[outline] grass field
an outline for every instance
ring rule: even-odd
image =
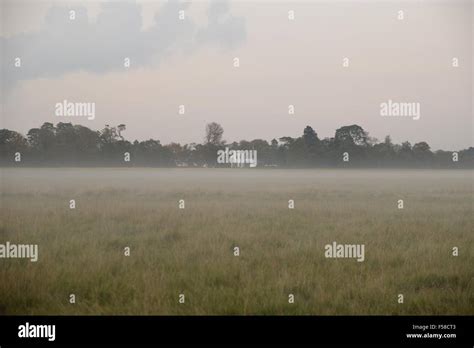
[[[474,314],[474,256],[473,171],[306,170],[212,169],[2,169],[0,228],[0,242],[39,244],[39,260],[35,263],[25,259],[0,259],[0,313],[7,314],[284,314]],[[365,260],[324,258],[324,246],[333,242],[365,244]],[[69,209],[69,199],[76,199],[76,210]],[[397,209],[398,199],[404,199],[404,210]],[[70,293],[76,294],[76,304],[69,304]],[[179,199],[185,199],[185,209],[178,209]],[[459,257],[451,255],[454,246],[459,247]],[[180,293],[185,294],[185,304],[177,302]],[[289,293],[295,295],[295,304],[288,303]],[[289,199],[295,200],[295,209],[288,209]],[[398,294],[404,294],[404,304],[398,304]],[[234,256],[234,246],[240,247],[240,256]],[[131,256],[124,256],[124,249],[131,247]]]

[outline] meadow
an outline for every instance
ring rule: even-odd
[[[0,242],[39,244],[39,260],[35,263],[25,259],[0,259],[0,314],[85,314],[232,315],[236,314],[317,315],[405,314],[424,315],[474,314],[474,203],[473,170],[304,170],[252,169],[68,168],[43,169],[33,168],[1,168]],[[365,260],[325,258],[324,246],[333,242],[365,244]],[[70,294],[76,294],[76,304],[69,303]],[[75,210],[68,207],[71,199],[77,201]],[[404,200],[404,209],[398,209],[397,201]],[[294,200],[294,209],[288,209],[288,200]],[[130,256],[124,256],[124,247],[130,247]],[[453,256],[453,247],[459,247],[459,256]],[[185,294],[185,303],[179,303],[179,294]],[[186,206],[179,210],[178,202],[182,199]],[[240,256],[233,255],[236,245],[240,250]],[[288,301],[289,293],[294,295],[294,304]],[[398,294],[403,294],[403,303],[398,302]]]

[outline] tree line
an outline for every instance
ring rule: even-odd
[[[126,166],[171,167],[224,167],[230,165],[217,163],[217,151],[226,147],[232,150],[257,150],[259,167],[288,167],[300,168],[323,167],[361,167],[474,168],[474,147],[453,152],[440,150],[433,152],[428,144],[424,141],[413,144],[407,141],[400,144],[394,144],[389,135],[381,142],[369,136],[368,132],[358,125],[344,126],[336,130],[334,137],[320,139],[311,126],[305,126],[302,136],[294,138],[288,136],[268,141],[261,139],[228,143],[223,140],[224,129],[215,122],[206,125],[203,142],[186,144],[172,143],[164,145],[158,140],[135,141],[131,142],[124,138],[125,125],[112,126],[106,125],[101,131],[94,131],[84,126],[61,122],[56,124],[45,122],[41,127],[30,129],[25,136],[15,131],[4,129],[0,129],[0,163],[4,166]]]

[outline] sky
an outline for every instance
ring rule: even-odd
[[[206,123],[217,122],[222,125],[226,142],[260,138],[268,140],[285,136],[300,137],[305,126],[311,125],[320,138],[332,137],[336,129],[345,125],[358,124],[381,142],[389,133],[395,143],[427,141],[433,149],[456,150],[474,146],[473,97],[473,0],[415,1],[287,1],[253,0],[180,2],[176,1],[95,1],[0,0],[2,77],[0,126],[23,133],[46,122],[73,122],[99,131],[106,125],[125,124],[127,128],[123,135],[129,140],[159,139],[163,144],[202,142]],[[96,118],[55,116],[55,106],[62,101],[95,103]],[[380,105],[388,100],[420,104],[420,118],[380,116]],[[124,67],[124,58],[130,58],[130,67]],[[179,105],[185,105],[185,114],[179,114]],[[21,67],[14,66],[17,57],[21,57]],[[294,115],[288,112],[288,105],[294,105]],[[288,19],[289,11],[294,11],[294,20]],[[459,66],[453,67],[453,58],[458,58]],[[179,19],[180,11],[184,11],[184,20]],[[75,19],[71,19],[71,10],[75,11]],[[346,57],[350,65],[342,66]]]

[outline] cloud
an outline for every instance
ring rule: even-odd
[[[229,2],[210,3],[208,14],[208,25],[200,29],[188,16],[183,21],[178,18],[178,12],[189,6],[189,2],[170,1],[165,3],[155,15],[153,25],[145,31],[141,30],[142,26],[141,6],[133,2],[109,2],[102,4],[100,12],[94,22],[89,20],[85,7],[62,7],[54,6],[50,8],[45,18],[45,24],[38,32],[21,34],[8,38],[1,37],[0,42],[3,52],[3,69],[4,87],[11,89],[18,81],[41,78],[57,78],[67,73],[82,71],[102,73],[124,69],[123,63],[126,57],[130,58],[131,68],[157,64],[165,57],[178,52],[191,52],[204,43],[223,47],[227,49],[241,43],[245,37],[245,25],[243,19],[231,16]],[[14,67],[15,57],[21,57],[21,68]],[[70,19],[70,10],[75,10],[75,20]]]
[[[198,41],[203,42],[218,43],[225,47],[231,47],[239,44],[245,40],[246,35],[245,26],[245,22],[243,18],[231,16],[229,12],[229,2],[225,1],[213,0],[210,5],[208,12],[208,25],[206,28],[200,29],[197,35]]]

